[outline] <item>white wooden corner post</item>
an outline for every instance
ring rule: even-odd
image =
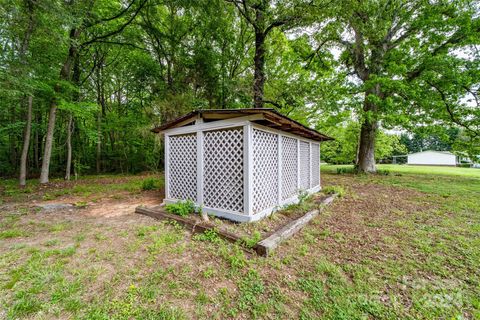
[[[319,169],[319,177],[318,175],[319,186],[321,186],[321,168],[320,170],[321,166],[321,145],[322,144],[318,143],[319,152],[318,156],[319,154],[319,160],[318,160],[319,162],[318,167],[319,165],[318,171]]]
[[[253,215],[253,198],[251,193],[253,189],[252,187],[253,181],[253,149],[252,132],[252,128],[250,123],[243,126],[244,142],[243,141],[244,147],[243,159],[244,161],[244,198],[244,212],[249,216]]]
[[[312,142],[309,142],[309,176],[308,187],[309,189],[313,187],[312,185],[313,179],[313,169],[312,162],[313,164],[312,157]]]
[[[300,141],[301,140],[297,139],[297,190],[298,192],[301,188],[301,182],[300,177],[301,173],[300,166],[301,162],[300,149]]]
[[[282,178],[283,180],[282,173],[282,160],[283,162],[282,155],[282,136],[281,134],[277,134],[278,138],[278,145],[277,149],[278,151],[278,170],[277,168],[278,174],[278,190],[277,205],[280,205],[282,200]]]
[[[164,139],[164,154],[165,182],[165,198],[168,199],[170,198],[169,186],[170,186],[169,162],[169,139],[170,139],[169,135],[165,134]]]
[[[197,145],[197,175],[196,179],[197,185],[197,204],[200,206],[204,205],[203,204],[203,173],[204,169],[203,162],[204,156],[203,131],[197,131],[196,137]]]

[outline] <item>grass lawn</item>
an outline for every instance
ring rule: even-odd
[[[460,176],[480,179],[480,168],[464,168],[458,167],[436,166],[419,166],[403,165],[385,164],[381,164],[376,166],[380,170],[387,170],[393,173],[420,174],[439,175],[456,176]],[[335,173],[337,168],[353,168],[353,165],[326,165],[322,167],[322,171],[327,172]]]
[[[14,182],[1,182],[2,202],[0,210],[0,318],[15,319],[205,319],[246,318],[357,319],[375,318],[384,319],[480,319],[480,170],[471,169],[388,166],[390,175],[364,175],[336,174],[336,166],[325,166],[322,170],[322,186],[337,186],[345,189],[345,195],[336,201],[300,233],[282,245],[269,259],[247,254],[236,245],[224,242],[213,235],[195,236],[180,226],[133,214],[130,208],[108,217],[95,208],[119,208],[127,202],[137,204],[161,198],[161,191],[141,191],[145,176],[92,178],[65,185],[58,181],[58,185],[45,189],[35,185],[26,193],[14,187]],[[30,204],[51,201],[52,196],[58,202],[74,200],[87,203],[86,208],[48,213],[38,211]]]

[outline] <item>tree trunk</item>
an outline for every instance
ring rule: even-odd
[[[25,187],[26,183],[27,165],[27,160],[30,142],[31,129],[32,115],[32,111],[33,97],[29,95],[28,99],[27,116],[25,130],[24,129],[23,147],[21,155],[20,166],[20,172],[19,183],[21,187]]]
[[[375,159],[375,139],[378,125],[376,121],[368,119],[368,116],[362,124],[360,134],[359,144],[358,148],[357,159],[356,167],[359,172],[370,173],[376,172]]]
[[[39,126],[41,123],[41,113],[36,113],[36,118],[35,122],[37,125],[35,128],[35,132],[34,151],[34,165],[37,172],[38,172],[39,166],[40,143],[39,134]]]
[[[102,70],[104,61],[102,57],[96,70],[96,78],[97,99],[97,103],[101,108],[97,115],[97,132],[96,155],[96,171],[98,175],[101,170],[101,163],[102,141],[102,120],[105,115],[106,111],[106,107],[105,100],[103,85],[103,74]]]
[[[54,133],[57,105],[55,98],[53,98],[51,104],[48,123],[45,146],[44,151],[44,155],[42,161],[42,165],[40,179],[40,184],[45,184],[49,182],[49,164],[50,164]],[[74,28],[70,30],[70,46],[68,55],[62,67],[60,74],[60,81],[66,81],[70,80],[70,74],[72,69],[72,65],[77,54],[77,46],[76,42],[80,35],[80,29]],[[61,90],[60,84],[55,85],[55,93],[59,94]]]
[[[56,119],[57,106],[55,101],[53,100],[50,108],[49,117],[46,136],[45,140],[45,144],[41,170],[40,181],[41,184],[45,184],[49,182],[49,168],[51,156],[54,134],[55,121]]]
[[[377,117],[378,109],[374,102],[369,101],[369,96],[372,95],[383,98],[379,83],[375,87],[366,91],[363,110],[365,118],[364,119],[361,126],[360,136],[357,155],[356,169],[360,172],[367,173],[376,173],[375,158],[375,142],[378,125]]]
[[[96,173],[99,174],[101,170],[101,138],[102,134],[101,127],[101,112],[98,112],[97,119],[97,133],[96,152]]]
[[[66,142],[67,148],[67,160],[66,169],[65,180],[70,180],[71,168],[72,149],[71,138],[73,127],[73,116],[71,113],[69,116],[69,120],[67,128],[67,138]]]
[[[254,83],[253,87],[254,105],[255,108],[262,108],[263,106],[264,87],[265,79],[264,69],[265,61],[265,34],[263,30],[255,30],[255,45],[254,68]],[[257,18],[259,14],[257,10]]]

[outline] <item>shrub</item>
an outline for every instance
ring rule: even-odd
[[[151,190],[158,189],[159,187],[159,183],[158,179],[152,178],[146,178],[142,183],[142,187],[141,185],[142,190],[146,191],[147,190]]]
[[[188,201],[180,201],[176,203],[166,205],[165,208],[167,212],[178,215],[183,217],[187,216],[195,211],[195,207],[193,202],[190,200],[186,200]]]

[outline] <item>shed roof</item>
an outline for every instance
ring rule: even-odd
[[[426,153],[434,153],[450,155],[454,156],[456,155],[448,151],[444,151],[430,150],[423,150],[425,151],[416,152],[408,154],[407,155],[407,156],[412,155]]]
[[[273,109],[265,108],[250,108],[246,109],[214,109],[196,110],[189,113],[155,128],[151,130],[156,133],[160,133],[165,130],[190,124],[198,118],[202,118],[206,121],[211,121],[227,119],[250,115],[260,115],[260,117],[252,122],[254,122],[276,129],[295,134],[312,140],[321,141],[334,140],[333,138],[319,132],[283,115]]]

